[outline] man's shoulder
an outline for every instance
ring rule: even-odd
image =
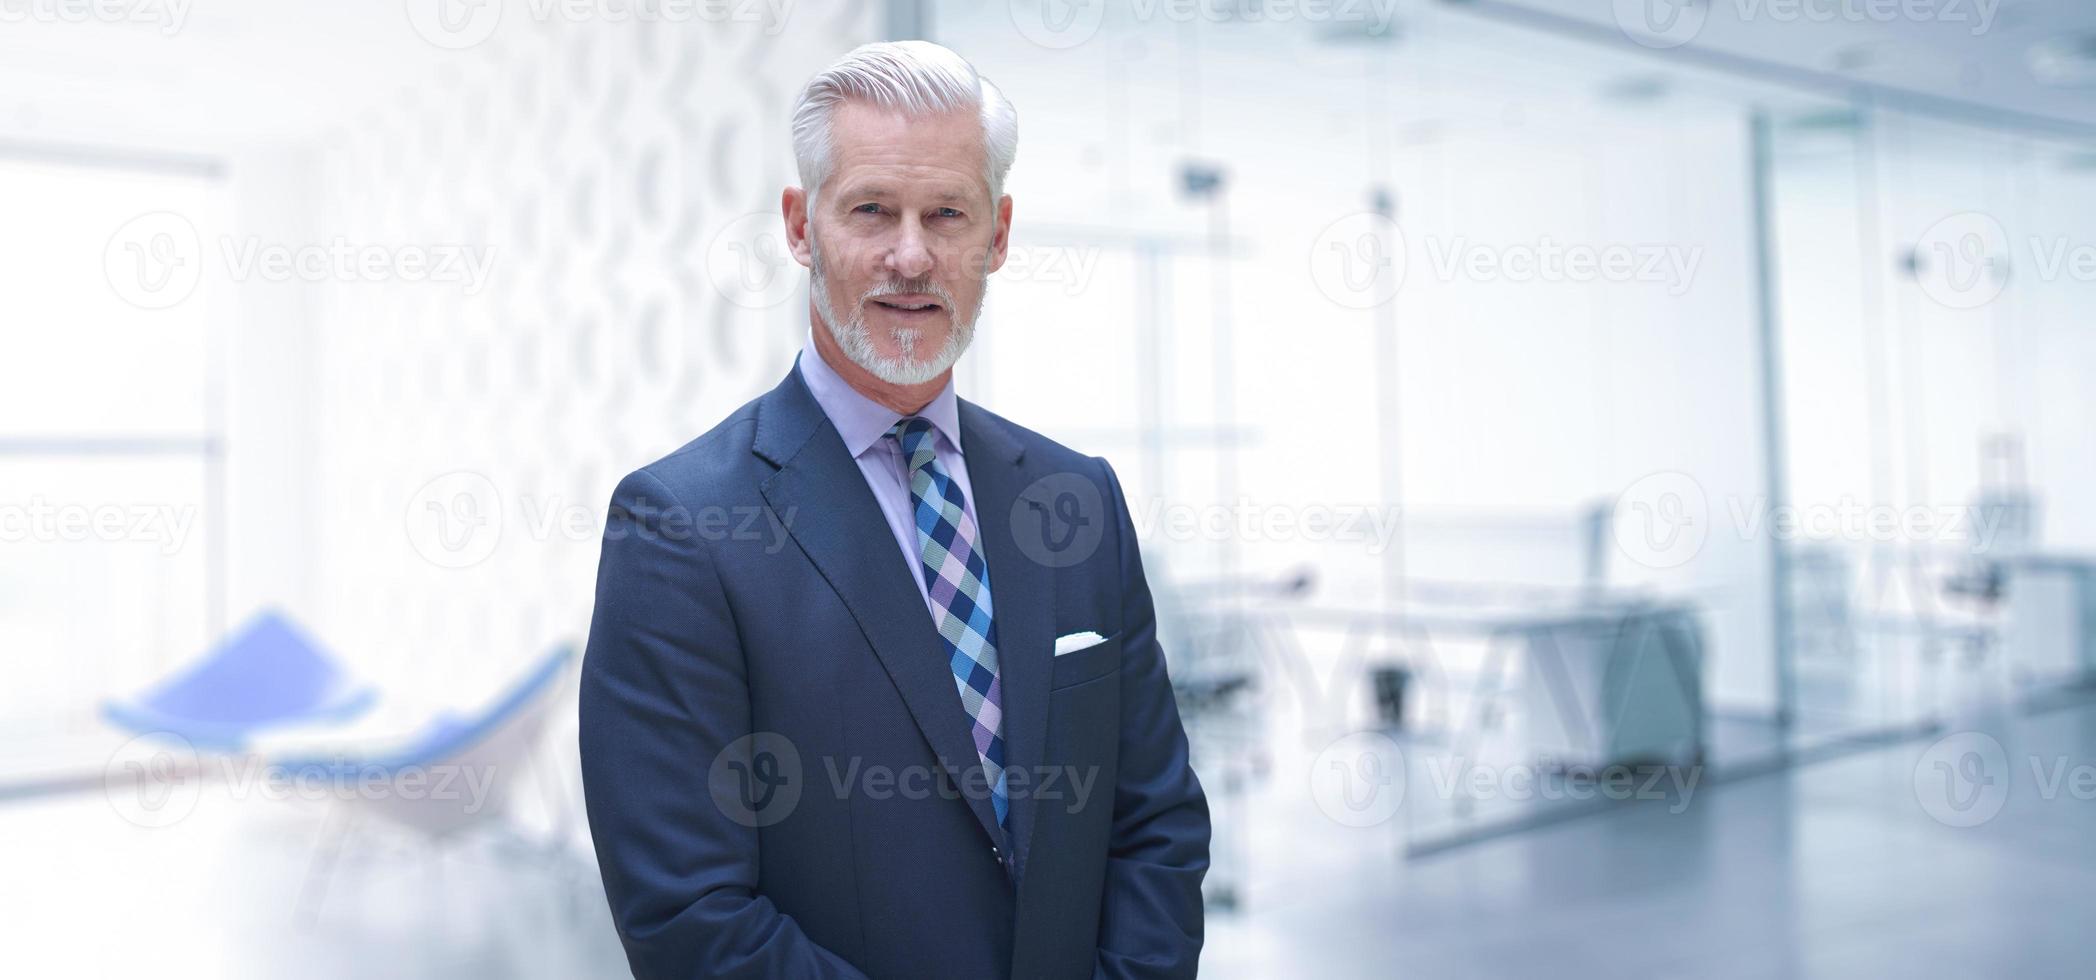
[[[747,402],[711,428],[676,449],[628,474],[621,486],[658,484],[680,503],[715,502],[756,493],[760,469],[769,470],[752,451],[760,397]]]
[[[1062,444],[973,402],[962,400],[962,429],[966,429],[966,416],[973,415],[978,433],[987,433],[992,446],[964,445],[969,460],[968,471],[975,472],[975,454],[980,451],[1025,450],[1025,473],[1035,485],[1048,480],[1060,480],[1059,473],[1080,477],[1098,488],[1098,495],[1114,508],[1121,495],[1119,479],[1105,458]]]
[[[707,431],[669,453],[629,474],[623,485],[659,486],[681,503],[712,502],[752,495],[774,468],[753,452],[764,395],[750,400]],[[964,446],[966,452],[1023,450],[1029,469],[1076,473],[1099,484],[1103,494],[1112,492],[1109,464],[1103,459],[1073,448],[963,398],[961,404],[964,422],[972,415],[981,441],[986,438],[989,444]]]
[[[976,403],[962,399],[963,414],[974,414],[981,426],[1016,447],[1024,449],[1029,467],[1085,474],[1095,479],[1103,478],[1108,466],[1104,459],[1067,446],[1049,437],[992,412]],[[972,454],[978,447],[970,445],[963,448]]]

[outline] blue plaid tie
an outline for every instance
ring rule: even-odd
[[[897,422],[887,435],[898,440],[907,460],[922,575],[929,595],[937,608],[937,625],[964,708],[971,721],[973,742],[993,781],[992,800],[1000,828],[1005,827],[1009,806],[1002,734],[1001,687],[990,586],[985,562],[977,546],[977,528],[967,512],[964,494],[936,459],[933,425],[922,417],[909,417]]]

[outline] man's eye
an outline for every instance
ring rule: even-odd
[[[859,205],[854,211],[862,213],[874,214],[880,212],[880,205],[871,203]]]
[[[935,211],[935,215],[939,217],[960,217],[961,213],[957,209],[949,208],[940,208]]]

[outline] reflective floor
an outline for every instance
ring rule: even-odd
[[[1697,789],[1687,801],[1629,802],[1565,822],[1405,860],[1401,820],[1356,829],[1337,825],[1316,808],[1297,760],[1278,753],[1256,803],[1217,801],[1236,829],[1237,908],[1211,913],[1204,976],[1495,976],[1934,977],[2087,975],[2096,874],[2096,703],[2085,698],[2025,715],[1968,710],[1931,736]],[[0,802],[0,875],[39,887],[0,889],[12,974],[26,976],[620,976],[624,965],[588,863],[489,840],[438,851],[371,827],[352,834],[333,866],[317,860],[324,811],[303,804],[231,799],[224,787],[207,787],[186,819],[154,829],[127,822],[99,788]],[[1939,763],[1972,778],[1953,787],[1941,782]]]
[[[1671,801],[1626,803],[1599,814],[1400,862],[1390,827],[1351,831],[1306,812],[1296,833],[1270,827],[1251,844],[1242,915],[1211,919],[1207,975],[1388,976],[1393,968],[1426,976],[1970,977],[2087,975],[2091,956],[2087,935],[2096,875],[2096,705],[2080,704],[2016,718],[1982,710],[1962,713],[1932,736],[1699,789],[1685,809]],[[1989,742],[2003,747],[1952,800],[1934,764],[1960,765]],[[2008,790],[1997,815],[1972,827],[1951,826],[1986,813],[1989,779]]]

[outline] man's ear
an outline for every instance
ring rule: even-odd
[[[1012,197],[1007,194],[1000,198],[997,208],[996,230],[994,234],[987,271],[993,273],[999,270],[1006,261],[1009,246],[1012,214]]]
[[[791,253],[799,264],[812,268],[812,255],[806,192],[798,187],[786,187],[782,193],[781,206],[786,241]]]

